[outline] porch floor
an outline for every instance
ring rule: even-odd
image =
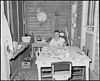
[[[32,64],[30,68],[21,68],[18,73],[15,77],[15,80],[38,80],[38,74],[37,65],[35,63],[35,59],[34,59]],[[90,71],[90,80],[93,80],[93,75]]]
[[[37,65],[35,64],[35,60],[34,60],[30,68],[22,68],[20,69],[15,77],[15,80],[38,80],[38,74]]]

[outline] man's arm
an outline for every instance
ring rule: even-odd
[[[62,38],[62,40],[60,42],[60,47],[61,49],[64,45],[66,41],[64,41],[66,40]]]

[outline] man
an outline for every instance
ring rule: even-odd
[[[43,47],[41,52],[45,57],[45,55],[48,56],[51,54],[51,55],[58,56],[59,54],[63,55],[64,54],[63,47],[65,43],[65,39],[61,37],[60,38],[60,34],[59,30],[55,30],[54,33],[54,38],[52,40],[51,38],[50,45],[51,46]]]
[[[51,38],[50,45],[51,47],[60,48],[62,48],[64,46],[65,40],[64,38],[59,37],[60,33],[59,30],[55,30],[54,34],[54,38],[52,40]]]

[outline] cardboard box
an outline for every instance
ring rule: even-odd
[[[31,66],[31,62],[22,62],[22,68],[30,68]]]
[[[22,68],[30,68],[33,62],[33,59],[30,57],[25,57],[22,62]]]

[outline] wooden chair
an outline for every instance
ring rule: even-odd
[[[69,40],[67,36],[65,36],[65,34],[62,30],[60,33],[60,37],[64,38],[65,40],[65,46],[69,46],[69,41],[68,43]]]
[[[85,53],[88,57],[89,51],[89,49],[86,49],[85,52]]]
[[[88,56],[89,52],[89,49],[84,46],[83,45],[83,49],[82,49],[84,53]]]
[[[52,80],[67,80],[72,77],[71,76],[72,63],[70,62],[56,62],[51,64],[52,70]]]

